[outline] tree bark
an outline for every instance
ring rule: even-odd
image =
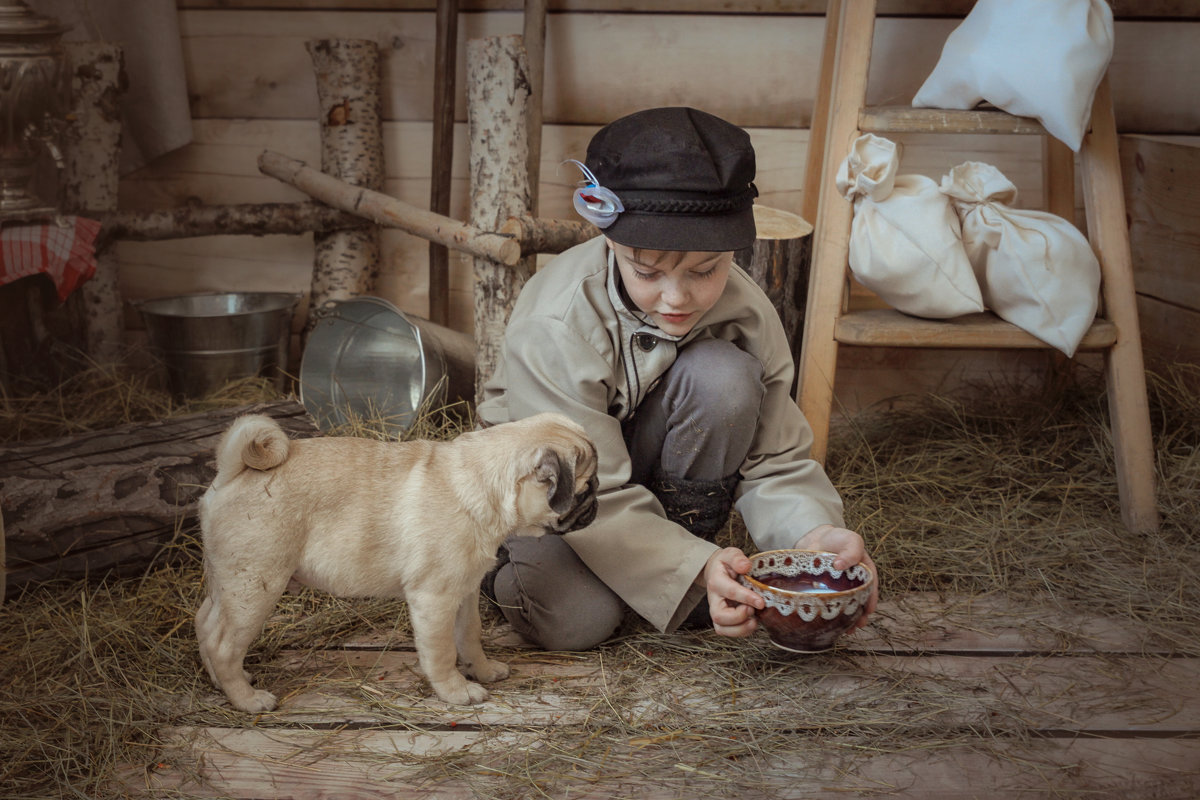
[[[103,223],[97,240],[101,249],[118,240],[153,241],[204,236],[237,234],[242,235],[300,234],[369,225],[363,218],[321,203],[304,202],[219,205],[188,205],[170,209],[136,212],[88,212],[84,214]]]
[[[107,573],[138,574],[159,557],[180,531],[195,526],[198,501],[215,474],[214,450],[221,435],[238,415],[258,412],[276,418],[294,439],[318,435],[318,429],[301,404],[290,400],[221,410],[146,423],[133,424],[73,437],[17,445],[0,450],[0,509],[6,530],[8,595],[26,584],[62,578],[100,577]]]
[[[589,222],[581,220],[539,218],[532,216],[525,215],[516,217],[511,217],[501,225],[499,232],[514,239],[520,243],[522,256],[534,255],[542,253],[557,254],[600,234],[601,230]]]
[[[480,229],[374,191],[355,186],[307,166],[301,161],[267,151],[259,156],[260,171],[291,185],[319,200],[387,227],[394,227],[481,258],[488,258],[507,265],[516,264],[520,258],[520,245],[512,238]]]
[[[322,152],[322,171],[355,185],[375,190],[382,190],[384,175],[382,137],[382,116],[380,56],[378,45],[370,40],[312,40],[306,45],[316,72]],[[314,313],[327,303],[371,293],[380,271],[381,252],[378,228],[354,228],[314,234],[315,260],[306,333],[315,321]]]
[[[121,135],[120,98],[123,74],[123,54],[118,44],[90,43],[68,43],[67,49],[72,77],[70,114],[64,133],[64,176],[63,200],[66,211],[76,213],[86,209],[108,211],[117,208]],[[120,354],[123,323],[116,254],[111,248],[98,249],[96,273],[80,289],[84,336],[86,352],[97,363],[116,363]]]
[[[520,36],[510,35],[471,40],[467,49],[467,89],[471,191],[471,223],[485,230],[497,230],[508,217],[528,215],[530,192],[527,165],[526,107],[529,97],[526,57]],[[482,399],[482,387],[492,375],[497,364],[507,321],[518,293],[533,271],[535,258],[529,255],[510,268],[489,259],[474,259],[475,288],[476,400]]]
[[[799,216],[786,211],[755,205],[754,213],[757,232],[755,242],[751,247],[735,252],[735,262],[749,273],[766,293],[780,316],[791,348],[793,359],[797,358],[802,339],[804,310],[806,304],[810,259],[812,225]]]

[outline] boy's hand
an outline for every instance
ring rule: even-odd
[[[816,550],[837,553],[838,555],[834,562],[834,569],[844,570],[859,563],[866,564],[877,575],[866,608],[866,612],[857,622],[855,628],[860,628],[868,624],[870,616],[875,610],[878,600],[879,577],[873,561],[866,552],[864,541],[858,533],[828,524],[816,527],[796,541],[795,549]]]
[[[731,547],[714,552],[707,561],[702,578],[706,587],[710,613],[715,631],[721,635],[736,638],[747,637],[757,629],[755,611],[764,607],[765,603],[761,597],[739,583],[736,576],[750,571],[751,562],[740,549]]]

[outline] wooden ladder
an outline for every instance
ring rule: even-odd
[[[1042,136],[1047,211],[1074,220],[1074,154],[1034,120],[992,110],[955,111],[904,107],[866,108],[865,99],[876,11],[876,0],[830,0],[819,88],[827,97],[814,111],[805,196],[807,214],[812,215],[810,198],[817,198],[812,264],[796,398],[814,431],[813,458],[824,461],[828,440],[839,346],[962,348],[972,349],[1049,348],[1042,341],[988,312],[947,320],[927,320],[905,315],[892,309],[848,310],[849,288],[848,255],[853,208],[836,190],[835,177],[839,165],[861,133],[1033,134]],[[1079,350],[1104,351],[1105,376],[1122,516],[1128,530],[1144,533],[1158,528],[1155,488],[1155,465],[1111,93],[1106,76],[1094,97],[1090,127],[1081,148],[1082,187],[1089,239],[1101,265],[1102,314],[1086,333]]]

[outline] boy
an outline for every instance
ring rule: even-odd
[[[755,156],[747,132],[714,116],[692,108],[656,108],[628,115],[600,129],[589,144],[584,171],[589,183],[575,192],[575,207],[604,233],[558,256],[524,285],[508,324],[501,359],[477,412],[483,425],[496,424],[553,409],[582,423],[598,445],[601,495],[599,517],[591,526],[566,536],[510,539],[486,589],[518,633],[549,650],[583,650],[597,645],[617,630],[627,605],[662,631],[672,631],[691,616],[729,637],[749,636],[756,628],[755,611],[764,601],[736,581],[751,565],[742,551],[712,544],[735,504],[759,549],[797,548],[836,551],[838,569],[869,561],[861,536],[843,527],[841,499],[819,464],[808,457],[812,434],[790,393],[794,368],[782,325],[767,296],[733,260],[733,252],[754,243]]]

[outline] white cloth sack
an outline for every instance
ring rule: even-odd
[[[1113,55],[1113,11],[1106,0],[979,0],[963,21],[948,37],[938,63],[915,96],[912,106],[969,110],[984,100],[1012,114],[1037,118],[1051,134],[1078,152],[1089,123],[1093,98]]]
[[[1071,222],[1048,212],[1012,208],[1018,189],[994,166],[977,162],[967,162],[952,169],[942,180],[941,191],[950,197],[962,221],[963,244],[981,285],[985,304],[1001,317],[1071,357],[1096,315],[1101,275],[1098,261],[1086,238]]]
[[[947,198],[932,179],[919,175],[897,175],[899,159],[895,142],[867,133],[856,140],[849,155],[841,164],[835,182],[840,193],[855,206],[849,245],[849,265],[856,279],[898,311],[920,317],[947,318],[984,310],[980,288],[962,244],[959,218]]]

